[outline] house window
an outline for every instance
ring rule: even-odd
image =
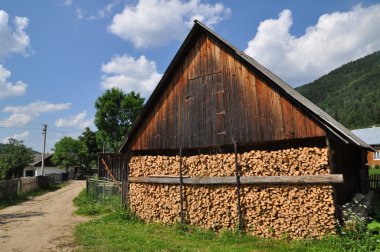
[[[25,173],[26,177],[33,177],[34,175],[34,170],[26,170],[26,175]]]
[[[374,153],[374,160],[380,160],[380,150],[376,150]]]

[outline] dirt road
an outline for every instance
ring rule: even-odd
[[[13,206],[0,210],[0,251],[57,251],[75,251],[75,246],[73,239],[73,234],[74,226],[85,219],[74,215],[74,208],[72,201],[85,186],[85,181],[71,181],[68,185],[56,191],[52,192],[36,197],[31,200],[15,206]]]

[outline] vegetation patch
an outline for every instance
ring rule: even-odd
[[[380,174],[380,167],[379,165],[375,165],[371,167],[370,167],[368,171],[370,175],[371,174]]]
[[[101,201],[97,200],[94,196],[88,195],[87,194],[86,190],[83,190],[74,200],[74,205],[79,208],[76,210],[76,214],[80,215],[89,216],[96,216],[104,214],[111,213],[117,211],[121,211],[121,203],[120,196],[113,196],[107,197]]]
[[[290,241],[285,235],[282,240],[274,240],[255,237],[232,231],[222,231],[217,233],[192,226],[176,224],[168,225],[163,225],[155,223],[144,223],[130,211],[117,205],[108,208],[104,206],[97,208],[93,205],[104,203],[95,203],[89,199],[86,199],[86,193],[82,192],[75,201],[77,206],[79,207],[78,212],[86,215],[93,215],[93,211],[89,211],[91,205],[97,211],[97,215],[102,214],[102,216],[94,220],[81,224],[76,227],[75,233],[76,241],[81,247],[80,251],[380,251],[379,245],[380,237],[367,230],[342,230],[342,235],[325,237],[323,240],[294,240]]]
[[[55,184],[51,184],[49,187],[45,188],[37,189],[37,190],[26,193],[20,195],[16,195],[0,199],[0,209],[2,209],[9,206],[16,205],[31,199],[31,198],[42,195],[49,192],[55,191],[67,185],[69,183],[65,182],[63,183]]]
[[[378,81],[380,77],[380,53],[379,51],[354,61],[348,63],[338,68],[310,83],[295,89],[346,127],[350,129],[354,129],[370,127],[380,124],[380,99],[378,99],[380,92]]]

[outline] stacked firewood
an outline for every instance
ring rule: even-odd
[[[332,195],[332,186],[292,186],[278,185],[276,186],[243,186],[242,200],[243,214],[245,221],[247,232],[260,236],[278,238],[282,238],[286,237],[293,238],[319,238],[327,234],[335,233],[334,207]]]
[[[322,175],[329,174],[327,148],[306,147],[302,148],[294,148],[275,151],[255,150],[243,153],[238,155],[238,161],[242,167],[242,176],[277,176],[284,175],[288,176],[309,175]],[[209,155],[205,154],[183,157],[183,175],[198,177],[210,177],[235,176],[235,158],[234,153],[227,153],[225,154],[217,154]],[[158,156],[136,156],[131,159],[130,164],[130,176],[170,175],[179,175],[179,156]]]
[[[284,238],[321,237],[326,234],[333,233],[335,229],[334,212],[334,207],[332,195],[332,187],[328,185],[259,185],[242,185],[241,194],[241,206],[246,230],[250,233],[266,237]],[[241,166],[242,176],[279,176],[320,175],[329,174],[327,148],[313,148],[305,147],[274,151],[252,150],[238,155],[238,161]],[[215,230],[228,229],[236,229],[238,220],[236,186],[194,186],[184,185],[184,205],[185,221],[191,224]],[[180,198],[178,185],[140,184],[135,183],[130,185],[130,202],[132,208],[143,220],[168,223],[180,221]],[[235,157],[233,152],[228,154],[201,155],[187,156],[182,159],[184,176],[199,177],[222,177],[235,175]],[[130,162],[130,177],[160,175],[179,176],[179,156],[134,156]]]
[[[130,184],[130,193],[129,197],[130,203],[131,208],[144,220],[151,222],[158,222],[167,223],[178,222],[180,217],[180,205],[179,186],[169,185],[140,184],[139,184]]]

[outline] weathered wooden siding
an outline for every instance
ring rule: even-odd
[[[124,155],[113,153],[102,153],[98,154],[98,156],[99,160],[98,161],[98,176],[107,178],[111,180],[112,178],[108,172],[107,172],[103,163],[102,164],[102,159],[103,159],[117,181],[120,181],[125,180],[126,176],[126,156]]]
[[[317,123],[276,90],[265,80],[244,65],[235,57],[206,34],[202,34],[191,49],[183,59],[183,64],[177,67],[174,74],[169,80],[168,87],[157,103],[156,107],[145,118],[143,125],[133,139],[130,150],[158,149],[205,147],[231,144],[233,139],[241,143],[254,143],[290,139],[324,136],[325,132]]]

